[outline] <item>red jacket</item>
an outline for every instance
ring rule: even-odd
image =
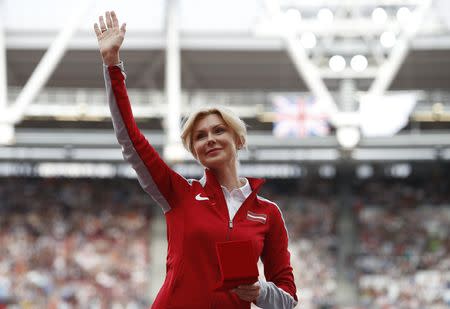
[[[290,254],[288,250],[288,236],[280,209],[273,203],[256,195],[265,180],[248,178],[252,192],[239,209],[232,221],[229,220],[228,208],[220,185],[211,171],[206,169],[204,178],[200,180],[187,180],[171,169],[161,158],[138,129],[134,120],[121,68],[113,65],[105,75],[114,128],[125,159],[130,162],[137,173],[140,184],[162,208],[166,217],[168,246],[165,280],[151,308],[215,309],[250,308],[250,303],[242,300],[234,293],[226,292],[212,292],[213,287],[220,281],[219,267],[215,248],[216,242],[231,240],[252,240],[256,249],[264,264],[264,272],[267,282],[280,291],[269,291],[283,294],[295,306],[297,300],[292,268],[290,264]],[[249,217],[249,212],[253,214],[266,216],[266,220],[255,220]],[[286,308],[280,303],[272,308]]]

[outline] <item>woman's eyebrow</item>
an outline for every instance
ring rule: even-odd
[[[227,126],[223,123],[219,123],[221,124],[214,125],[211,129],[215,129],[216,127],[223,126]],[[194,133],[203,132],[207,131],[205,130],[207,129],[197,129],[199,130],[195,130]]]
[[[227,126],[223,123],[219,123],[221,124],[218,124],[214,126],[213,125],[213,129],[220,126]]]

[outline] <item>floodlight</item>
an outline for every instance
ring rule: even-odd
[[[387,19],[387,14],[385,10],[383,8],[379,7],[375,9],[374,10],[372,13],[372,18],[373,22],[380,25],[385,23]]]
[[[402,8],[399,8],[396,14],[397,20],[401,23],[407,23],[411,16],[411,11],[409,8],[405,7],[400,7]]]
[[[351,149],[355,147],[358,143],[360,139],[360,133],[357,127],[349,126],[344,126],[338,128],[336,133],[337,139],[339,143],[343,148],[347,149]]]
[[[289,8],[285,13],[286,17],[289,22],[295,23],[300,22],[302,18],[301,13],[298,9],[293,8]]]
[[[331,57],[329,61],[329,66],[331,70],[335,72],[339,72],[345,69],[346,65],[346,63],[345,58],[339,55],[335,55]]]
[[[412,172],[412,168],[410,164],[408,163],[398,163],[400,164],[396,164],[392,165],[389,171],[391,176],[395,178],[406,178],[410,176]]]
[[[14,142],[15,137],[14,126],[7,124],[1,124],[0,122],[0,145],[4,145],[13,144]]]
[[[328,8],[323,8],[321,9],[320,9],[317,15],[317,17],[321,23],[328,24],[328,25],[332,23],[333,23],[334,17],[334,15],[332,11]]]
[[[366,179],[372,177],[374,173],[374,170],[372,166],[368,164],[364,164],[359,166],[358,166],[356,170],[356,174],[359,179]]]
[[[327,164],[325,165],[320,166],[318,171],[319,175],[323,178],[330,179],[336,176],[336,168],[332,165]]]
[[[310,49],[315,47],[317,42],[316,37],[312,32],[306,32],[304,33],[303,33],[300,40],[301,44],[304,48],[306,48]]]
[[[357,72],[361,72],[365,70],[366,69],[368,65],[368,61],[366,57],[362,55],[356,55],[352,57],[350,64],[353,70]]]

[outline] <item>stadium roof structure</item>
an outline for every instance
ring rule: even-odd
[[[105,101],[101,62],[92,25],[105,10],[115,9],[121,21],[127,22],[127,34],[121,55],[127,69],[127,80],[136,114],[158,149],[178,149],[177,135],[181,118],[193,106],[219,103],[228,105],[253,126],[249,152],[242,160],[273,162],[331,161],[349,157],[355,160],[430,160],[450,158],[450,133],[447,125],[450,102],[450,45],[449,2],[439,0],[359,0],[286,1],[263,0],[229,1],[209,0],[97,1],[87,0],[66,2],[53,0],[30,1],[22,0],[0,0],[0,138],[5,146],[0,146],[0,160],[52,160],[97,161],[103,159],[118,163],[121,159],[109,122]],[[420,126],[411,122],[408,130],[393,137],[361,138],[347,150],[335,136],[300,139],[278,139],[272,136],[271,125],[261,120],[271,112],[270,95],[274,93],[309,93],[329,103],[333,110],[332,121],[336,133],[348,128],[359,130],[358,105],[362,94],[381,95],[388,93],[416,93],[419,101],[410,120],[427,121],[427,127],[440,130],[416,130]]]

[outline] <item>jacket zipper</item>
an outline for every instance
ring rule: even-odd
[[[231,230],[233,229],[233,223],[232,219],[230,219],[228,225],[228,226],[227,240],[231,240],[230,239]]]
[[[228,222],[227,237],[226,236],[227,242],[230,238],[230,235],[231,231],[233,228],[233,223],[231,219]],[[211,306],[211,309],[217,308],[216,307],[216,302],[214,298],[214,295],[213,298]]]

